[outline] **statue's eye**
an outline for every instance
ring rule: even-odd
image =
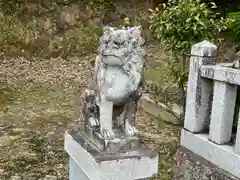
[[[104,39],[104,43],[106,44],[109,43],[109,39]]]
[[[114,41],[114,44],[118,46],[119,46],[119,42],[118,41]]]

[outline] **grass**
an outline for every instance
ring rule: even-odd
[[[152,99],[155,99],[157,103],[158,102],[165,103],[165,104],[174,103],[181,104],[181,97],[179,89],[177,86],[173,76],[169,70],[168,64],[170,63],[172,57],[171,56],[165,49],[158,44],[151,44],[149,48],[149,54],[148,56],[149,66],[146,70],[144,75],[147,82],[147,91],[152,97]]]
[[[148,58],[149,68],[147,68],[145,72],[145,76],[146,80],[148,80],[156,82],[159,84],[161,84],[169,80],[165,80],[162,75],[164,74],[167,62],[168,62],[170,57],[168,52],[163,49],[159,44],[150,44],[148,48]]]
[[[74,123],[81,105],[76,101],[80,98],[81,85],[85,85],[89,74],[90,62],[91,57],[83,57],[83,59],[73,58],[67,61],[62,59],[43,60],[40,62],[29,62],[23,59],[13,59],[17,63],[11,67],[9,63],[4,64],[0,64],[4,75],[9,78],[4,88],[1,88],[1,98],[4,103],[0,108],[0,154],[0,171],[4,171],[0,175],[0,179],[9,179],[14,176],[18,176],[22,179],[37,179],[47,176],[55,176],[59,179],[67,179],[67,157],[63,149],[63,137],[64,131]]]
[[[41,58],[59,57],[66,58],[69,56],[83,56],[97,51],[99,37],[102,32],[102,25],[110,24],[111,25],[118,26],[123,23],[123,19],[128,15],[131,19],[133,24],[138,24],[141,22],[145,29],[148,25],[146,18],[148,18],[147,9],[150,5],[146,2],[139,0],[133,0],[133,2],[123,3],[120,1],[109,1],[97,0],[85,1],[72,0],[34,1],[30,2],[18,0],[0,2],[0,30],[1,34],[0,39],[0,46],[1,52],[0,56],[5,57],[11,57],[22,56],[28,58],[36,57]],[[137,3],[133,7],[131,3]]]
[[[93,27],[84,25],[82,22],[78,21],[74,22],[71,28],[67,27],[61,29],[61,22],[54,22],[53,17],[34,21],[29,21],[25,22],[18,19],[14,16],[8,15],[0,15],[0,30],[2,33],[0,37],[0,44],[2,51],[1,57],[8,57],[23,56],[28,58],[33,57],[41,57],[45,58],[54,57],[58,57],[77,56],[75,55],[82,56],[94,52],[97,46],[98,38],[101,31],[100,27],[93,26]]]
[[[65,58],[68,56],[82,56],[94,52],[97,48],[99,35],[101,32],[100,23],[92,23],[96,20],[90,18],[91,14],[88,13],[86,9],[90,4],[83,2],[79,4],[75,1],[66,0],[60,1],[55,1],[27,2],[17,0],[8,2],[0,2],[1,11],[0,12],[0,29],[1,33],[0,40],[1,56],[6,57],[6,56],[10,57],[23,56],[28,58],[33,57],[49,58],[50,57],[61,57]]]
[[[152,179],[157,180],[172,180],[173,176],[172,166],[174,165],[173,155],[174,155],[179,146],[180,128],[180,127],[164,123],[164,121],[155,118],[146,113],[142,112],[138,122],[138,129],[143,133],[140,133],[141,140],[149,147],[152,148],[156,149],[159,153],[160,158],[159,159],[159,170],[158,177]]]

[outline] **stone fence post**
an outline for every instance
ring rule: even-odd
[[[199,43],[192,46],[191,53],[189,72],[187,92],[185,115],[184,128],[190,132],[197,133],[201,132],[205,130],[205,125],[209,123],[210,109],[210,104],[212,92],[212,83],[210,79],[201,78],[201,72],[200,70],[202,65],[210,65],[215,63],[217,51],[217,46],[207,41],[203,41]]]

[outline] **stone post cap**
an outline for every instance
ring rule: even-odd
[[[203,41],[198,43],[192,46],[191,53],[192,56],[211,57],[216,57],[217,53],[217,46],[214,44],[206,40]]]

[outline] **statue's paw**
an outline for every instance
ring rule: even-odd
[[[133,135],[137,134],[137,129],[133,126],[127,121],[125,123],[125,135],[128,136],[135,136]]]
[[[86,89],[83,94],[82,97],[84,101],[88,102],[90,100],[88,99],[93,99],[95,96],[94,90]]]
[[[116,117],[116,121],[115,119],[114,124],[116,127],[120,127],[121,125],[121,118],[120,117]]]
[[[100,122],[99,119],[95,119],[96,126],[100,126]]]
[[[240,60],[238,58],[236,61],[235,59],[232,65],[233,68],[238,69],[240,68]]]
[[[100,125],[100,124],[99,120],[93,117],[90,117],[89,119],[91,127],[96,127]]]
[[[102,135],[104,139],[109,140],[111,140],[115,138],[114,132],[112,130],[104,128],[102,128],[101,131],[101,135]]]

